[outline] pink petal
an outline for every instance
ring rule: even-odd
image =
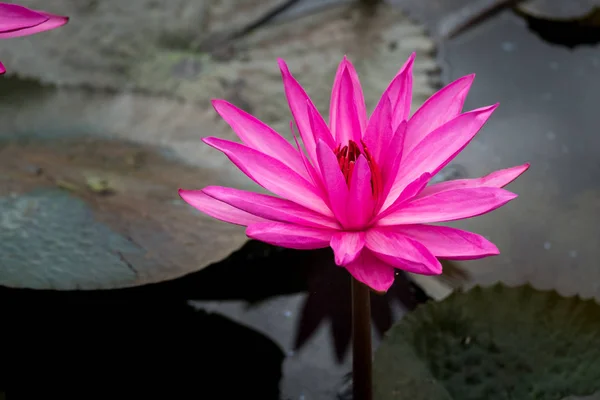
[[[391,103],[392,109],[392,128],[394,131],[403,120],[409,120],[412,97],[412,87],[413,81],[412,74],[412,70],[415,57],[415,53],[412,53],[384,92],[372,115],[375,115],[377,109],[383,106],[383,104],[388,98]]]
[[[470,232],[444,226],[422,225],[402,225],[391,228],[396,232],[415,240],[427,247],[431,253],[437,257],[456,260],[471,260],[496,255],[500,253],[497,247],[492,243],[480,235]]]
[[[10,31],[6,31],[0,32],[0,39],[12,38],[26,36],[35,34],[41,32],[50,30],[55,29],[64,25],[69,21],[69,17],[61,16],[48,13],[44,12],[35,12],[40,14],[46,18],[45,22],[29,27],[24,27],[21,29]]]
[[[244,144],[253,149],[261,152],[276,159],[289,167],[304,178],[310,181],[310,176],[303,162],[301,155],[290,143],[274,130],[256,118],[224,100],[216,99],[212,101],[213,106],[223,119],[228,123]]]
[[[318,122],[323,121],[320,115],[316,109],[307,104],[307,113],[309,120],[310,127],[313,133],[316,143],[323,141],[332,151],[336,148],[336,144],[330,131],[328,126],[323,123]],[[315,165],[312,170],[320,170],[317,158],[312,158]],[[322,183],[322,179],[319,177],[318,181]]]
[[[442,273],[442,266],[435,256],[422,244],[412,239],[388,229],[375,228],[370,230],[366,233],[365,242],[366,247],[372,251],[376,257],[389,264],[397,268],[410,272],[425,275],[436,275]]]
[[[215,186],[210,186],[201,190],[207,195],[220,201],[228,204],[236,208],[272,221],[276,221],[314,227],[324,229],[338,229],[341,227],[333,220],[288,200],[282,199],[267,195],[231,188]]]
[[[340,168],[336,157],[332,150],[322,141],[317,142],[317,158],[322,174],[322,178],[329,201],[330,208],[337,220],[344,226],[348,223],[346,209],[348,200],[349,190],[342,172]]]
[[[374,211],[374,201],[371,180],[371,172],[366,158],[361,154],[356,162],[350,181],[349,194],[348,200],[346,204],[347,228],[352,229],[359,229],[363,227],[372,219]]]
[[[332,216],[331,212],[315,186],[310,183],[291,169],[279,161],[258,151],[241,144],[213,137],[203,138],[205,143],[221,151],[243,172],[250,178],[266,189],[277,195],[290,200],[327,216]]]
[[[450,190],[415,199],[407,203],[402,207],[379,220],[377,224],[383,226],[406,224],[414,224],[449,221],[473,217],[489,212],[507,203],[518,196],[501,188],[483,187]]]
[[[187,190],[179,189],[179,194],[181,198],[191,206],[212,217],[228,223],[246,226],[254,223],[263,222],[267,222],[267,220],[265,219],[238,209],[208,196],[199,190]]]
[[[246,231],[247,236],[253,239],[274,245],[293,249],[306,250],[324,248],[329,247],[332,236],[336,231],[330,230],[325,230],[302,226],[290,224],[274,222],[266,222],[249,225]]]
[[[402,161],[403,153],[403,145],[407,124],[404,120],[398,127],[390,143],[383,153],[383,163],[380,170],[381,170],[383,185],[383,190],[378,201],[378,210],[382,206],[392,188],[400,166]]]
[[[330,117],[329,121],[332,134],[338,144],[346,145],[350,139],[359,144],[366,126],[366,109],[363,95],[356,71],[350,62],[344,57],[338,68],[335,79],[331,96],[330,111]]]
[[[368,286],[377,292],[384,293],[390,288],[394,281],[395,275],[394,269],[391,265],[387,264],[376,257],[368,249],[363,249],[355,260],[345,266],[349,273],[357,280]]]
[[[415,113],[408,122],[407,136],[405,144],[405,151],[407,154],[422,140],[430,133],[447,122],[453,119],[461,113],[466,97],[476,75],[472,74],[458,79],[448,85],[440,90],[428,99]]]
[[[290,121],[290,129],[296,145],[297,150],[301,157],[306,170],[308,171],[310,177],[310,181],[317,187],[321,190],[324,190],[322,180],[319,172],[317,172],[316,168],[311,164],[306,155],[302,150],[301,146],[299,142],[296,134],[293,127],[293,121]]]
[[[379,219],[383,218],[399,209],[412,199],[421,193],[428,183],[432,177],[430,173],[423,173],[420,177],[416,179],[408,185],[406,187],[399,196],[398,199],[387,208],[380,212],[378,216]]]
[[[327,125],[310,99],[302,87],[291,74],[286,64],[282,59],[278,59],[278,64],[280,68],[283,80],[286,95],[290,109],[300,133],[306,150],[310,159],[314,162],[317,160],[316,155],[316,144],[319,139],[330,145],[331,149],[335,147],[333,137],[316,137],[311,127],[311,118],[313,118],[313,126],[320,126],[317,132],[328,132]],[[307,112],[310,108],[311,112]]]
[[[337,232],[332,236],[330,244],[334,252],[336,265],[340,266],[347,265],[355,260],[363,248],[365,243],[365,236],[364,232]]]
[[[419,194],[419,197],[427,196],[439,192],[449,190],[464,188],[489,187],[496,187],[501,188],[507,185],[518,177],[529,168],[530,164],[527,163],[522,165],[514,167],[496,171],[486,176],[474,179],[462,179],[443,182],[427,187]]]
[[[478,132],[497,107],[497,105],[485,107],[462,114],[438,128],[425,137],[409,154],[405,155],[387,200],[385,207],[395,200],[406,186],[424,172],[429,172],[432,176],[436,174],[462,151]]]
[[[6,69],[2,63],[0,61],[0,74],[4,74],[6,71]]]
[[[364,143],[373,157],[375,161],[381,165],[384,160],[383,156],[387,154],[394,135],[394,131],[392,128],[392,107],[388,96],[384,96],[370,118],[365,132],[363,138]]]
[[[25,28],[30,28],[38,25],[48,20],[48,17],[40,13],[19,5],[6,3],[0,3],[0,32],[14,31]]]

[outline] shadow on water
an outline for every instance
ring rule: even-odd
[[[252,396],[263,399],[278,399],[284,354],[280,347],[264,335],[219,315],[195,309],[188,305],[188,300],[244,300],[254,307],[271,297],[308,291],[296,337],[296,348],[302,347],[320,324],[331,318],[338,361],[342,361],[350,341],[350,304],[349,275],[342,269],[332,264],[330,250],[298,251],[277,248],[251,241],[227,259],[198,272],[167,282],[126,289],[98,291],[53,291],[0,288],[0,304],[4,305],[1,316],[9,352],[8,361],[10,372],[0,384],[10,397],[42,388],[67,396],[81,395],[80,385],[90,392],[132,393],[136,396],[165,391],[172,397],[173,391],[184,391],[196,398],[216,398],[205,393],[219,393],[218,398],[238,398]],[[411,309],[427,297],[405,277],[401,274],[387,296],[373,296],[373,322],[380,333],[386,332],[392,322],[390,303],[398,301],[404,307]]]
[[[194,309],[181,300],[158,296],[139,296],[132,292],[116,295],[110,291],[99,293],[79,293],[41,292],[1,289],[0,296],[3,305],[2,324],[6,339],[3,360],[8,370],[1,385],[9,398],[38,398],[42,391],[45,397],[52,393],[62,398],[86,398],[96,394],[125,395],[141,398],[159,393],[166,398],[244,398],[249,396],[264,399],[278,399],[284,353],[273,341],[258,332],[234,322],[223,316]]]

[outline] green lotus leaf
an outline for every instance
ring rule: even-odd
[[[454,399],[466,400],[527,399],[558,400],[573,396],[586,396],[600,390],[600,306],[594,300],[583,300],[578,297],[562,297],[554,291],[539,291],[527,285],[515,288],[510,288],[499,284],[488,288],[477,287],[467,292],[456,292],[441,302],[429,302],[404,318],[390,329],[375,356],[374,369],[375,398],[379,400],[404,399],[426,399],[431,400]]]

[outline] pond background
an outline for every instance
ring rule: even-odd
[[[326,7],[329,2],[301,1],[280,16],[242,37],[227,40],[227,33],[252,21],[281,2],[242,0],[150,2],[46,1],[22,1],[23,5],[72,16],[68,25],[55,31],[0,42],[0,54],[9,71],[0,81],[0,277],[8,367],[2,388],[20,394],[43,389],[59,395],[83,395],[75,381],[92,393],[130,391],[141,397],[142,393],[195,393],[197,399],[218,390],[221,398],[248,396],[289,399],[332,399],[344,390],[345,376],[350,372],[348,279],[344,272],[332,265],[328,251],[297,252],[246,242],[243,230],[200,216],[180,201],[176,189],[219,184],[248,188],[252,187],[223,157],[200,142],[202,136],[234,137],[207,102],[219,96],[258,116],[289,137],[289,116],[275,59],[283,56],[322,112],[326,112],[334,69],[344,53],[356,64],[370,107],[412,50],[417,52],[415,108],[440,86],[471,72],[478,74],[464,108],[468,110],[500,101],[500,107],[475,139],[441,174],[440,179],[481,176],[495,170],[531,161],[531,169],[508,187],[521,197],[493,213],[452,225],[484,234],[500,247],[501,256],[453,265],[463,273],[428,283],[401,274],[390,293],[374,301],[375,337],[421,301],[439,295],[435,285],[470,287],[500,281],[512,285],[528,283],[539,289],[557,289],[561,294],[600,298],[600,247],[600,171],[597,111],[600,100],[600,47],[595,43],[573,46],[551,42],[528,26],[528,20],[507,8],[449,40],[436,36],[443,17],[469,3],[465,0],[443,3],[432,1],[430,10],[399,0],[369,15],[349,1]],[[573,31],[561,26],[565,43]]]

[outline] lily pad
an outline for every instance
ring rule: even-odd
[[[600,390],[600,306],[594,300],[583,300],[578,297],[565,298],[553,291],[538,291],[527,285],[514,288],[497,285],[489,288],[477,287],[467,292],[454,293],[441,302],[429,302],[408,315],[390,330],[376,353],[374,365],[375,398],[382,400],[393,399],[467,400],[472,399],[558,400],[571,396],[586,396]]]
[[[156,149],[121,141],[86,138],[23,138],[19,140],[5,140],[0,143],[0,281],[3,286],[43,289],[111,289],[164,281],[197,271],[229,255],[247,240],[242,227],[222,223],[198,212],[179,199],[177,189],[181,186],[190,187],[219,184],[219,176],[212,171],[181,164],[161,154]]]
[[[88,2],[75,7],[67,0],[53,2],[53,12],[71,15],[69,24],[60,29],[40,35],[0,42],[0,51],[10,72],[24,78],[38,79],[42,82],[62,86],[94,88],[115,91],[133,90],[139,93],[158,94],[198,103],[202,107],[210,108],[209,99],[216,97],[225,98],[270,123],[278,123],[284,133],[288,131],[289,111],[285,103],[276,57],[284,58],[321,110],[326,113],[335,70],[343,55],[347,54],[356,65],[366,89],[367,104],[373,106],[383,90],[412,51],[418,52],[415,67],[415,108],[431,95],[439,83],[439,69],[434,58],[435,46],[422,27],[414,23],[398,8],[383,4],[372,13],[368,13],[354,1],[311,14],[267,24],[240,38],[223,42],[222,35],[252,21],[275,5],[276,1],[238,0],[203,1],[182,0],[166,3],[144,0],[130,4],[114,0]],[[42,0],[29,0],[22,3],[33,8],[48,7]]]
[[[531,17],[540,19],[560,21],[571,21],[582,20],[588,17],[595,11],[600,11],[600,0],[571,0],[567,1],[557,0],[528,0],[520,2],[517,6],[517,9],[524,14]]]

